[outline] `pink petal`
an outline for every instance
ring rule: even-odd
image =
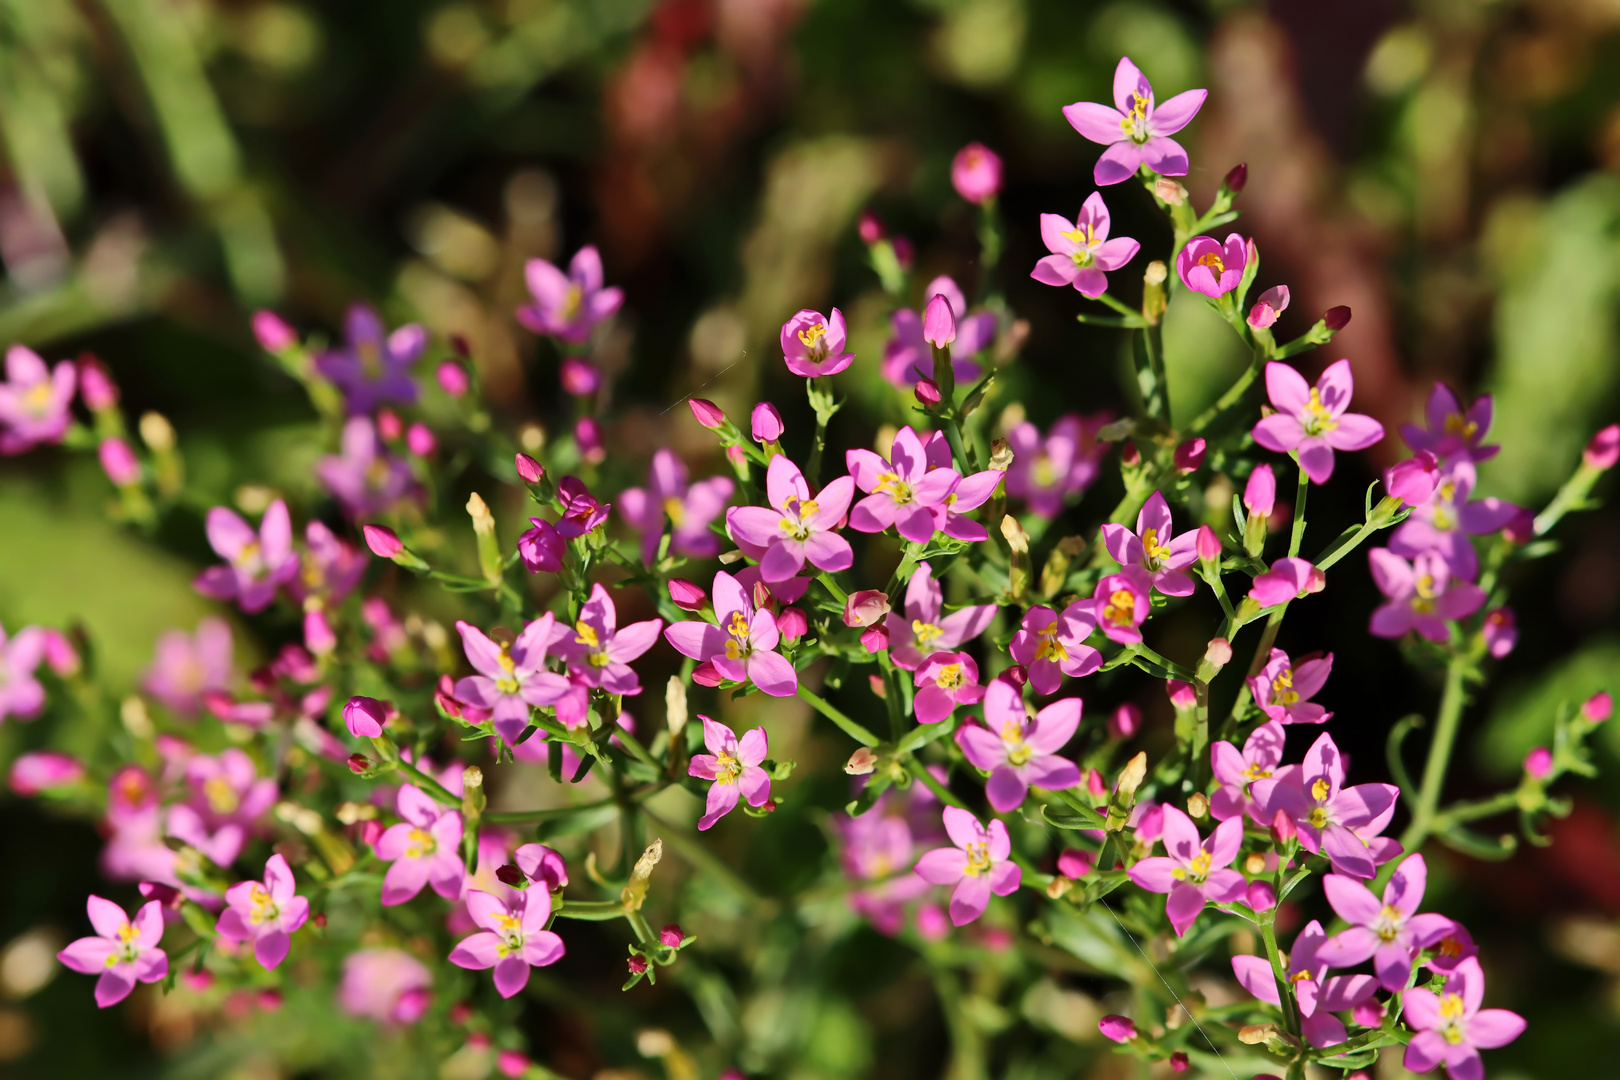
[[[1125,139],[1122,123],[1124,116],[1120,111],[1099,103],[1079,102],[1064,107],[1062,111],[1064,116],[1075,130],[1085,138],[1096,143],[1109,145]]]
[[[519,956],[509,956],[496,962],[494,966],[493,981],[497,992],[504,998],[511,998],[522,990],[528,982],[531,970],[529,963]]]
[[[937,848],[925,853],[917,862],[914,869],[918,876],[934,885],[951,885],[961,880],[964,876],[968,860],[965,852],[956,848]]]
[[[973,921],[983,914],[988,905],[991,894],[991,884],[984,876],[962,878],[953,891],[949,905],[949,915],[954,926],[961,926]]]
[[[1204,89],[1195,89],[1180,93],[1161,103],[1156,104],[1149,122],[1149,129],[1154,136],[1168,136],[1180,131],[1194,118],[1207,98],[1208,91]],[[1164,175],[1185,175],[1185,168],[1182,173],[1164,173]]]
[[[1177,881],[1170,890],[1166,905],[1166,913],[1177,936],[1184,936],[1206,905],[1206,897],[1201,890],[1185,881]]]
[[[1283,413],[1276,413],[1260,420],[1253,429],[1253,437],[1258,444],[1267,449],[1280,453],[1287,453],[1298,447],[1305,437],[1304,432],[1298,421],[1291,415]]]
[[[1176,140],[1156,134],[1141,145],[1142,158],[1149,168],[1160,175],[1168,177],[1186,176],[1189,166],[1189,159],[1186,151]]]
[[[1094,168],[1094,182],[1100,186],[1106,186],[1119,183],[1132,178],[1136,173],[1143,159],[1142,146],[1127,140],[1113,143],[1100,157]]]

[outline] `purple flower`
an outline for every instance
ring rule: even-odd
[[[495,730],[508,745],[513,745],[528,725],[531,706],[553,705],[568,689],[567,679],[545,669],[548,647],[555,639],[555,616],[549,612],[528,623],[514,641],[498,644],[478,628],[458,619],[456,626],[462,638],[466,656],[478,674],[459,679],[454,686],[457,699],[491,710]]]
[[[1352,967],[1371,958],[1380,984],[1390,992],[1402,992],[1410,983],[1413,963],[1421,951],[1455,931],[1454,921],[1438,913],[1416,914],[1426,888],[1427,866],[1421,854],[1414,854],[1401,864],[1384,888],[1381,903],[1362,880],[1336,873],[1323,878],[1323,889],[1334,912],[1352,926],[1331,938],[1320,949],[1318,957],[1331,968]]]
[[[1500,659],[1513,651],[1519,637],[1513,610],[1502,606],[1487,612],[1482,625],[1481,632],[1489,653],[1493,658]]]
[[[1033,606],[1024,616],[1020,629],[1010,641],[1010,654],[1027,669],[1029,680],[1036,694],[1043,696],[1058,692],[1063,676],[1082,677],[1096,671],[1102,662],[1101,652],[1083,643],[1096,627],[1091,605],[1086,601],[1077,601],[1067,606],[1061,614],[1046,606]]]
[[[908,581],[903,613],[890,612],[883,622],[889,633],[891,659],[901,669],[916,671],[936,652],[953,650],[980,635],[997,612],[995,604],[964,607],[947,616],[943,616],[943,594],[939,583],[932,578],[930,563],[921,562]]]
[[[824,487],[813,500],[801,470],[783,454],[773,457],[767,469],[766,488],[769,507],[732,507],[726,514],[728,531],[746,555],[758,562],[763,579],[769,583],[784,581],[800,572],[807,561],[821,570],[834,571],[848,569],[853,563],[853,552],[848,542],[836,534],[854,493],[855,481],[851,476],[840,477]]]
[[[1263,609],[1291,601],[1307,594],[1321,591],[1325,586],[1325,575],[1307,560],[1297,557],[1285,557],[1275,561],[1267,571],[1254,579],[1249,595]]]
[[[34,675],[45,654],[47,638],[39,627],[26,627],[8,640],[4,628],[0,626],[0,721],[10,714],[26,721],[38,716],[45,704],[45,691]]]
[[[1177,271],[1183,283],[1189,290],[1215,299],[1233,291],[1241,282],[1250,257],[1250,242],[1235,232],[1229,234],[1224,243],[1207,236],[1195,236],[1183,247],[1176,260]]]
[[[1295,666],[1283,650],[1272,648],[1266,665],[1259,674],[1247,680],[1257,706],[1270,718],[1283,724],[1323,724],[1334,715],[1322,706],[1308,701],[1321,689],[1331,672],[1333,658],[1331,652],[1324,657],[1306,659]]]
[[[118,905],[92,894],[87,900],[87,912],[96,935],[77,939],[59,952],[56,957],[65,966],[80,973],[99,975],[94,996],[99,1008],[108,1008],[128,996],[137,981],[149,983],[161,981],[168,975],[168,960],[165,951],[158,947],[164,928],[161,902],[153,899],[141,907],[132,921]]]
[[[382,883],[381,902],[386,906],[402,904],[416,896],[426,884],[431,883],[435,892],[449,901],[460,897],[465,870],[459,852],[463,829],[462,816],[458,811],[442,807],[413,785],[403,784],[396,795],[396,810],[403,821],[388,827],[376,841],[375,850],[379,860],[391,863]]]
[[[1401,425],[1401,436],[1413,450],[1426,450],[1443,460],[1460,454],[1473,462],[1486,460],[1496,455],[1500,448],[1496,445],[1481,445],[1492,421],[1493,403],[1491,395],[1482,395],[1464,410],[1455,394],[1442,383],[1436,382],[1425,408],[1427,428],[1408,423]]]
[[[211,547],[228,565],[207,568],[194,580],[194,587],[204,595],[217,600],[236,600],[244,612],[255,613],[269,606],[281,585],[291,582],[299,571],[299,557],[293,548],[290,518],[285,502],[279,498],[265,511],[257,533],[229,508],[217,506],[208,511],[206,530]]]
[[[1250,325],[1258,329],[1266,329],[1275,324],[1282,311],[1288,307],[1290,296],[1288,286],[1278,285],[1264,292],[1251,309],[1246,320]]]
[[[928,283],[923,292],[925,308],[935,296],[943,296],[949,304],[956,324],[956,337],[952,350],[952,366],[956,382],[964,385],[974,383],[980,376],[983,368],[971,358],[992,344],[999,322],[994,312],[982,311],[968,316],[965,296],[952,278],[942,275]],[[886,345],[882,363],[883,376],[892,384],[903,389],[933,375],[932,348],[926,339],[922,315],[911,309],[898,309],[891,316],[891,337]]]
[[[1376,981],[1367,975],[1325,977],[1328,966],[1318,954],[1327,936],[1319,922],[1313,919],[1298,933],[1289,955],[1288,980],[1304,1020],[1303,1033],[1312,1046],[1323,1048],[1343,1043],[1348,1036],[1343,1023],[1331,1014],[1353,1009],[1376,994]],[[1263,957],[1244,955],[1232,957],[1232,969],[1239,983],[1259,1000],[1280,1008],[1276,977],[1269,961]]]
[[[251,828],[267,813],[278,797],[278,785],[273,778],[259,776],[253,760],[242,749],[231,747],[218,756],[196,755],[186,762],[186,776],[193,795],[188,801],[169,808],[166,825],[167,835],[177,838],[204,852],[218,865],[228,866],[240,855]]]
[[[1135,566],[1124,566],[1120,572],[1103,577],[1096,586],[1091,604],[1093,616],[1098,625],[1111,640],[1121,644],[1136,644],[1143,640],[1139,629],[1151,612],[1150,588],[1152,583],[1147,571]]]
[[[564,539],[574,539],[587,535],[606,521],[612,504],[601,504],[589,491],[583,482],[573,476],[566,476],[558,485],[557,497],[563,508],[563,512],[556,524],[556,532]]]
[[[253,941],[256,958],[265,969],[274,969],[286,958],[290,947],[290,936],[309,919],[309,901],[294,894],[295,882],[293,874],[283,855],[275,854],[266,863],[263,881],[243,881],[229,888],[225,895],[227,906],[215,925],[218,933],[227,939],[241,943]]]
[[[531,967],[551,965],[561,959],[565,952],[564,941],[555,933],[544,929],[551,912],[551,893],[544,888],[512,893],[507,902],[481,889],[470,891],[466,900],[467,910],[474,924],[482,928],[456,945],[449,957],[451,964],[470,970],[494,969],[493,980],[497,992],[504,998],[510,998],[522,990],[529,980]]]
[[[1444,1063],[1451,1080],[1483,1080],[1484,1072],[1478,1050],[1499,1048],[1515,1040],[1527,1026],[1522,1016],[1505,1009],[1480,1009],[1484,990],[1484,975],[1476,958],[1461,962],[1439,993],[1426,988],[1413,988],[1404,994],[1406,1024],[1418,1032],[1407,1045],[1402,1066],[1413,1072],[1427,1072]]]
[[[1239,852],[1243,838],[1242,818],[1233,818],[1221,823],[1207,839],[1201,842],[1196,826],[1183,812],[1172,806],[1163,806],[1163,840],[1168,856],[1152,856],[1139,860],[1128,872],[1129,879],[1147,891],[1168,894],[1166,913],[1176,934],[1183,937],[1208,902],[1229,903],[1243,898],[1247,885],[1242,873],[1227,868]]]
[[[976,704],[984,698],[987,689],[978,684],[978,667],[967,653],[942,651],[932,654],[914,673],[914,683],[918,688],[913,701],[913,711],[919,722],[929,724],[940,722],[950,716],[958,704]]]
[[[407,461],[385,450],[378,438],[375,425],[369,417],[353,416],[345,424],[341,439],[341,456],[323,456],[315,466],[316,478],[351,518],[371,517],[385,512],[416,492],[416,485]]]
[[[557,573],[562,569],[566,553],[566,542],[554,525],[540,518],[530,518],[532,528],[520,535],[518,543],[519,555],[526,569],[532,573],[546,572]]]
[[[553,640],[558,654],[567,660],[573,673],[589,687],[600,687],[614,695],[636,695],[642,690],[638,677],[629,666],[655,644],[663,624],[660,618],[633,623],[621,629],[616,629],[616,608],[606,589],[597,582],[572,629],[562,626],[555,629]]]
[[[388,334],[376,312],[366,304],[355,304],[349,308],[344,322],[348,348],[328,351],[315,360],[317,372],[344,392],[350,416],[369,415],[384,401],[415,403],[419,388],[408,370],[425,351],[428,339],[426,331],[418,324],[407,324]]]
[[[718,626],[695,620],[675,623],[664,630],[665,638],[682,654],[700,661],[721,678],[740,683],[751,681],[769,696],[783,697],[797,694],[797,675],[791,664],[775,650],[780,639],[773,614],[763,607],[756,610],[743,586],[731,574],[721,571],[716,574],[712,588],[713,604]]]
[[[647,488],[631,488],[618,495],[621,513],[631,527],[642,533],[642,556],[649,566],[657,559],[666,516],[673,528],[670,552],[692,558],[710,558],[720,552],[719,539],[708,526],[725,511],[734,491],[734,481],[721,475],[689,484],[687,466],[668,448],[660,448],[653,457],[649,471]],[[780,435],[780,421],[774,430]]]
[[[1133,176],[1142,164],[1163,176],[1184,176],[1189,169],[1186,151],[1170,137],[1185,127],[1197,113],[1207,96],[1207,89],[1188,90],[1156,106],[1151,84],[1129,58],[1121,57],[1112,80],[1115,108],[1091,102],[1074,103],[1062,109],[1065,117],[1081,136],[1108,147],[1094,167],[1094,181],[1099,185],[1117,184]]]
[[[935,849],[925,853],[914,866],[914,873],[932,885],[955,885],[948,908],[953,925],[962,926],[980,917],[988,907],[991,895],[1006,896],[1017,890],[1021,882],[1021,868],[1009,860],[1011,845],[1005,823],[992,819],[987,829],[967,810],[947,806],[943,810],[943,824],[954,847]]]
[[[1460,456],[1445,467],[1431,497],[1414,508],[1410,516],[1396,529],[1389,542],[1389,550],[1400,557],[1412,558],[1429,551],[1438,551],[1444,556],[1454,575],[1470,581],[1477,577],[1479,568],[1477,553],[1469,537],[1497,532],[1509,524],[1520,511],[1517,505],[1492,497],[1469,501],[1477,480],[1474,462]]]
[[[1359,878],[1373,878],[1377,867],[1402,852],[1398,841],[1379,835],[1391,820],[1399,797],[1399,789],[1390,784],[1366,784],[1342,787],[1346,775],[1343,757],[1331,736],[1324,732],[1307,752],[1296,774],[1256,781],[1251,790],[1267,821],[1280,809],[1295,823],[1301,845],[1311,852],[1324,855],[1338,874]]]
[[[854,354],[844,352],[846,333],[844,319],[839,309],[834,308],[829,319],[810,309],[801,310],[783,324],[780,333],[780,342],[786,365],[793,374],[808,378],[836,374],[846,369],[853,362]]]
[[[998,155],[979,142],[967,144],[952,159],[951,176],[953,186],[959,195],[968,202],[983,205],[994,199],[1000,189],[1002,180],[1002,162]]]
[[[1132,259],[1141,247],[1136,240],[1128,238],[1109,239],[1111,219],[1100,192],[1093,192],[1084,202],[1075,222],[1071,223],[1057,214],[1040,214],[1040,228],[1042,239],[1051,254],[1038,260],[1029,276],[1042,283],[1055,286],[1071,285],[1084,296],[1094,299],[1107,290],[1106,271],[1116,270]]]
[[[1099,1023],[1099,1031],[1105,1037],[1117,1043],[1124,1044],[1136,1038],[1138,1033],[1134,1022],[1129,1018],[1115,1014],[1111,1014],[1103,1017]]]
[[[48,750],[23,753],[13,761],[8,776],[10,789],[20,797],[33,797],[55,788],[78,784],[85,776],[84,766],[78,759],[66,754]]]
[[[1375,636],[1395,639],[1413,630],[1429,640],[1443,642],[1449,639],[1449,621],[1470,617],[1485,601],[1486,595],[1478,586],[1453,576],[1450,565],[1439,552],[1430,551],[1419,554],[1411,564],[1387,549],[1378,548],[1368,551],[1372,577],[1387,601],[1372,614],[1368,631]]]
[[[70,409],[77,381],[76,369],[70,361],[61,361],[52,369],[33,351],[22,345],[13,345],[6,352],[6,372],[8,381],[0,384],[0,455],[15,455],[23,453],[37,445],[59,443],[64,436],[71,421]]]
[[[870,494],[852,507],[849,518],[850,527],[862,532],[877,533],[893,526],[902,538],[919,543],[926,543],[945,522],[944,502],[961,478],[952,468],[930,468],[922,440],[911,427],[903,427],[895,437],[890,461],[869,450],[853,449],[846,452],[846,464],[855,485]]]
[[[1084,490],[1097,478],[1103,446],[1096,441],[1096,433],[1102,425],[1099,419],[1087,420],[1074,413],[1058,420],[1045,438],[1034,424],[1026,421],[1015,426],[1006,436],[1015,458],[1006,474],[1007,493],[1026,502],[1029,508],[1043,518],[1051,519],[1061,513],[1068,497]]]
[[[1284,364],[1272,362],[1265,367],[1269,400],[1277,412],[1260,420],[1252,431],[1255,441],[1265,448],[1281,453],[1297,452],[1298,461],[1311,481],[1320,485],[1330,478],[1334,465],[1334,450],[1355,451],[1372,446],[1383,438],[1384,430],[1377,421],[1365,415],[1346,412],[1353,393],[1353,379],[1348,359],[1342,359],[1329,366],[1311,387],[1296,370]]]
[[[420,1019],[430,1003],[431,973],[421,962],[402,950],[393,948],[372,948],[354,951],[345,958],[342,978],[337,991],[337,1001],[341,1008],[351,1015],[383,1022],[411,1024]]]
[[[308,523],[305,534],[306,552],[301,561],[301,573],[290,581],[289,588],[300,602],[315,596],[327,604],[336,604],[346,597],[358,584],[365,571],[367,560],[355,546],[338,537],[322,522],[316,520]]]
[[[1194,582],[1180,569],[1197,561],[1197,531],[1184,532],[1178,537],[1174,537],[1171,515],[1165,499],[1159,491],[1155,491],[1139,512],[1136,532],[1132,533],[1125,526],[1111,523],[1102,526],[1103,539],[1109,554],[1123,566],[1139,567],[1148,573],[1159,592],[1169,596],[1188,596],[1194,592]]]
[[[713,782],[707,796],[706,811],[698,823],[699,830],[707,830],[736,806],[740,798],[745,798],[750,806],[761,807],[770,799],[770,777],[760,766],[768,754],[767,738],[763,728],[753,728],[739,739],[730,728],[699,714],[702,721],[705,745],[711,753],[695,755],[689,763],[689,775]]]
[[[998,813],[1010,813],[1022,804],[1030,786],[1062,791],[1080,785],[1081,775],[1075,763],[1057,755],[1073,736],[1081,720],[1082,702],[1078,697],[1051,703],[1032,719],[1027,716],[1022,699],[1017,689],[1002,678],[991,681],[984,700],[985,728],[967,723],[957,731],[956,738],[968,760],[977,768],[990,773],[986,789],[988,801]]]
[[[520,323],[535,333],[550,335],[570,344],[579,344],[587,340],[595,326],[613,316],[622,304],[625,295],[618,287],[604,288],[604,275],[600,254],[594,246],[585,246],[574,254],[566,275],[557,267],[543,259],[530,259],[525,266],[525,279],[533,302],[517,309],[515,314]]]
[[[1251,795],[1252,785],[1260,781],[1274,779],[1291,779],[1298,770],[1296,766],[1280,767],[1286,736],[1281,724],[1273,720],[1258,726],[1248,737],[1241,752],[1230,742],[1216,740],[1211,747],[1212,772],[1222,786],[1210,799],[1210,812],[1218,821],[1240,818],[1247,812],[1259,825],[1269,824],[1262,817],[1260,804]]]

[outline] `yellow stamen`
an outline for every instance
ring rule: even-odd
[[[1136,607],[1136,597],[1130,590],[1118,589],[1112,593],[1102,613],[1105,620],[1117,626],[1133,624]]]
[[[1299,694],[1293,690],[1293,669],[1285,668],[1274,679],[1272,685],[1272,699],[1274,704],[1287,706],[1296,703],[1300,700]]]
[[[919,620],[914,620],[912,626],[915,642],[919,648],[926,648],[942,637],[944,632],[941,626]]]
[[[1333,431],[1339,426],[1339,421],[1333,418],[1331,413],[1321,400],[1319,390],[1315,387],[1311,387],[1309,400],[1304,409],[1305,416],[1303,425],[1307,435],[1318,435]]]
[[[945,664],[939,669],[935,677],[936,685],[943,689],[952,690],[960,688],[964,683],[963,666],[959,663]]]
[[[992,865],[987,843],[980,842],[967,844],[965,850],[969,860],[963,872],[968,876],[977,877],[989,872]]]

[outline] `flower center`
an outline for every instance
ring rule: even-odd
[[[576,318],[581,309],[583,301],[583,289],[577,284],[571,284],[565,294],[560,309],[560,316],[565,321],[571,321]]]
[[[663,508],[673,527],[680,529],[686,515],[684,502],[679,498],[673,496],[664,499]]]
[[[968,862],[963,872],[968,876],[977,877],[987,873],[991,867],[991,860],[987,842],[975,842],[967,844],[964,849],[968,857]]]
[[[1271,770],[1258,763],[1252,763],[1246,768],[1242,775],[1246,781],[1252,781],[1265,778],[1269,778],[1272,774]]]
[[[914,620],[912,626],[913,633],[918,648],[926,648],[942,637],[944,632],[941,626],[919,620]]]
[[[936,685],[942,689],[949,690],[955,690],[960,688],[964,683],[963,666],[959,663],[950,663],[942,666],[935,675]]]
[[[1038,487],[1046,488],[1055,485],[1058,480],[1057,470],[1046,453],[1042,451],[1037,453],[1031,468],[1031,475],[1034,482]]]
[[[412,828],[407,835],[406,858],[417,859],[433,854],[436,850],[436,842],[431,833],[419,828]]]
[[[737,660],[745,658],[751,653],[750,639],[750,624],[742,611],[734,611],[726,628],[729,638],[725,646],[725,652],[728,659]]]
[[[1212,251],[1201,255],[1196,261],[1195,265],[1201,265],[1209,268],[1214,275],[1218,278],[1225,270],[1223,255],[1220,251]]]
[[[1123,589],[1113,591],[1102,613],[1105,620],[1117,626],[1134,624],[1137,599],[1131,591]]]
[[[716,755],[715,772],[715,782],[724,785],[735,783],[742,770],[743,766],[733,754],[722,750]]]
[[[1204,882],[1211,868],[1212,859],[1209,852],[1201,850],[1184,868],[1177,868],[1172,871],[1172,876],[1178,880],[1184,880],[1194,884],[1200,884]]]
[[[811,530],[808,519],[813,519],[819,511],[819,505],[813,500],[800,500],[795,495],[786,500],[782,508],[783,516],[780,521],[780,527],[784,533],[793,539],[803,541],[810,536]]]
[[[899,478],[898,474],[891,472],[886,472],[879,475],[877,484],[874,489],[874,493],[887,493],[895,503],[903,505],[909,503],[913,500],[913,493],[909,484]]]
[[[240,800],[237,792],[225,778],[217,776],[211,778],[203,784],[204,794],[211,809],[215,814],[223,816],[233,813],[239,806]]]
[[[1102,241],[1096,234],[1091,223],[1077,223],[1076,228],[1059,234],[1065,239],[1077,245],[1079,249],[1071,253],[1071,258],[1075,265],[1083,267],[1091,265],[1094,260],[1094,250]]]
[[[1272,699],[1274,703],[1285,706],[1297,703],[1300,699],[1299,694],[1293,690],[1293,670],[1285,667],[1274,679],[1272,685]]]
[[[509,913],[494,916],[493,920],[499,928],[496,932],[503,938],[497,946],[497,953],[502,959],[521,954],[525,942],[520,919]]]
[[[575,643],[583,644],[592,649],[600,648],[600,642],[598,633],[596,629],[583,620],[578,620],[575,625],[576,634]]]
[[[1021,766],[1028,763],[1035,754],[1034,750],[1025,742],[1023,726],[1015,720],[1009,720],[1003,724],[1000,734],[1003,741],[1007,745],[1006,750],[1008,763],[1015,766]]]
[[[1132,108],[1121,117],[1120,124],[1122,133],[1136,142],[1145,142],[1148,137],[1146,115],[1152,101],[1151,95],[1143,95],[1139,90],[1132,91]]]
[[[797,336],[800,342],[805,348],[813,360],[818,360],[824,356],[826,351],[825,337],[828,331],[828,326],[823,322],[798,331]]]
[[[510,643],[503,642],[500,646],[500,652],[497,659],[499,666],[504,674],[496,678],[497,688],[505,695],[517,694],[521,688],[521,683],[515,674],[515,662],[510,655]]]
[[[258,926],[275,920],[279,915],[279,908],[274,900],[261,884],[255,883],[252,887],[250,894],[250,909],[249,920],[252,925]]]
[[[1318,435],[1333,431],[1339,426],[1339,422],[1334,418],[1328,408],[1322,403],[1319,390],[1312,386],[1308,402],[1304,407],[1303,426],[1307,435]]]
[[[1478,431],[1478,424],[1469,420],[1463,415],[1458,413],[1452,413],[1445,418],[1444,427],[1444,432],[1449,435],[1459,436],[1465,441],[1472,441]]]
[[[1149,568],[1156,570],[1160,568],[1161,560],[1168,558],[1171,553],[1169,546],[1160,543],[1159,537],[1156,529],[1151,528],[1144,530],[1141,539]]]
[[[34,384],[22,395],[24,409],[34,418],[43,418],[49,413],[53,395],[53,384],[51,380],[45,379]]]
[[[1382,907],[1376,922],[1372,928],[1381,940],[1385,942],[1393,942],[1399,934],[1404,922],[1404,917],[1400,911],[1391,905],[1386,904]]]
[[[1047,627],[1040,631],[1035,658],[1037,661],[1044,660],[1059,662],[1067,661],[1070,657],[1065,645],[1057,639],[1057,621],[1053,620]]]

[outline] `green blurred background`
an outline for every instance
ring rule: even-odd
[[[1060,116],[1065,103],[1106,99],[1116,57],[1129,53],[1164,96],[1199,85],[1212,93],[1186,138],[1200,201],[1237,161],[1250,165],[1240,209],[1264,256],[1260,283],[1292,286],[1283,339],[1337,303],[1355,310],[1333,350],[1354,360],[1358,402],[1390,426],[1414,416],[1433,379],[1496,395],[1499,456],[1482,471],[1486,493],[1544,502],[1616,407],[1620,351],[1620,4],[1613,0],[1099,3],[1076,0],[323,0],[0,0],[0,344],[25,341],[53,360],[93,350],[119,379],[130,415],[158,409],[178,427],[194,500],[147,537],[107,521],[108,490],[94,462],[52,451],[0,462],[0,624],[84,622],[115,692],[132,687],[161,629],[191,625],[210,608],[187,584],[206,557],[199,515],[251,483],[306,492],[320,428],[300,393],[253,345],[248,314],[271,305],[302,327],[333,330],[354,298],[468,340],[499,423],[565,424],[554,356],[514,324],[523,261],[595,243],[629,299],[599,358],[617,379],[599,403],[627,485],[660,443],[714,464],[713,446],[674,403],[697,387],[736,416],[762,394],[776,398],[800,441],[809,416],[773,353],[776,326],[797,307],[843,308],[858,357],[833,445],[855,445],[905,414],[874,374],[887,312],[852,225],[865,207],[916,243],[919,284],[941,271],[976,280],[976,217],[949,188],[948,160],[965,141],[983,140],[1006,160],[1004,284],[1032,336],[996,408],[1016,399],[1041,424],[1075,408],[1125,407],[1122,342],[1074,323],[1075,296],[1031,282],[1038,212],[1072,214],[1089,191],[1095,151]],[[355,1044],[255,1054],[315,1029],[298,1012],[233,1022],[132,1009],[97,1014],[83,979],[38,980],[39,945],[81,933],[83,895],[99,884],[94,829],[4,796],[0,823],[0,1076],[281,1076],[366,1046],[364,1028],[326,1036]],[[1494,1002],[1527,1014],[1529,1034],[1493,1059],[1496,1077],[1612,1076],[1620,1031],[1620,728],[1611,726],[1603,781],[1582,785],[1551,846],[1488,865],[1438,851],[1434,902],[1470,925],[1489,957]],[[1613,684],[1620,665],[1620,514],[1604,509],[1565,526],[1563,551],[1516,582],[1521,644],[1473,707],[1454,795],[1510,781],[1524,752],[1546,736],[1555,703]],[[782,1076],[938,1075],[940,1022],[898,948],[867,933],[825,946],[804,996],[757,1003],[763,1025],[786,1009]],[[1326,699],[1361,780],[1383,777],[1382,735],[1400,714],[1433,708],[1434,679],[1401,668],[1393,647],[1360,634],[1375,593],[1353,563],[1279,644],[1340,655]],[[560,1009],[533,1031],[537,1056],[580,1078],[609,1068],[661,1075],[634,1050],[629,1002],[586,1023]],[[1165,336],[1178,416],[1215,395],[1244,360],[1204,306],[1176,303]],[[1083,1005],[1108,987],[1058,981],[1014,1004],[1042,1037],[1041,1061],[1089,1062],[1098,1048]],[[1338,525],[1356,515],[1372,469],[1400,453],[1392,438],[1311,510]],[[1169,239],[1141,191],[1110,192],[1116,231],[1157,250]],[[296,628],[260,623],[239,636],[239,664],[267,654]],[[692,1025],[691,1004],[660,987],[642,1019]],[[49,737],[11,722],[0,730],[0,763]],[[1090,504],[1073,514],[1077,529],[1105,512]],[[1014,1056],[1008,1075],[1048,1075]],[[1124,1075],[1106,1054],[1091,1075]]]

